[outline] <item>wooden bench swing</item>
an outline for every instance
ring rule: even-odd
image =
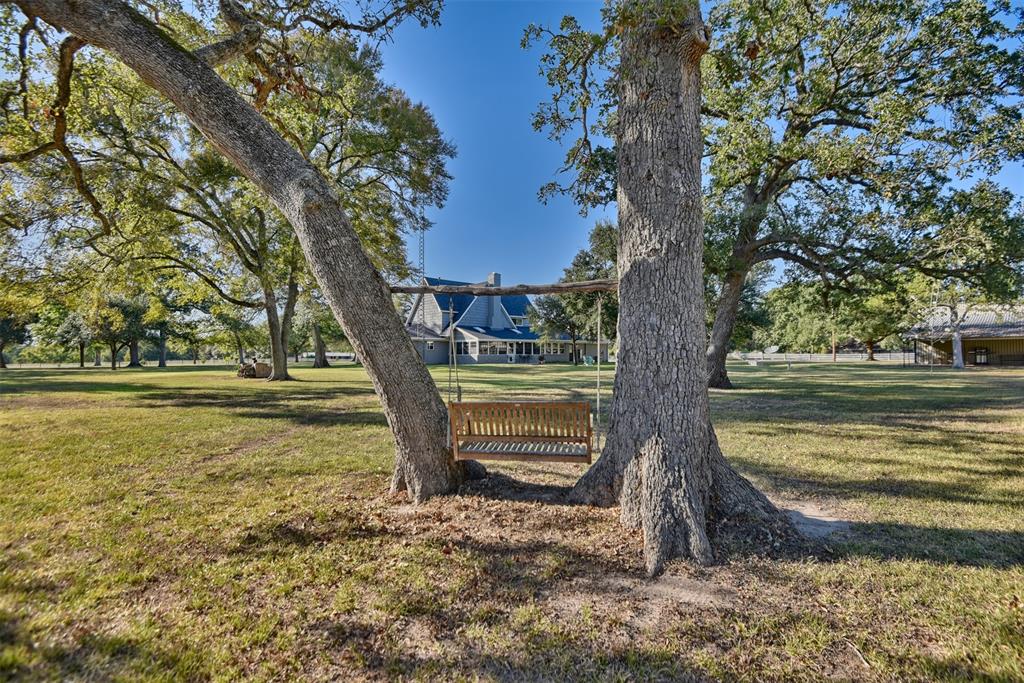
[[[449,402],[450,437],[455,460],[493,460],[592,463],[593,429],[589,402],[524,401],[520,402]]]
[[[586,401],[523,401],[463,402],[459,377],[453,322],[449,323],[449,371],[448,380],[449,438],[455,460],[498,460],[509,461],[591,463],[594,449],[595,424],[599,428],[601,376],[601,301],[599,297],[597,304],[597,393],[595,414],[591,414],[590,403]],[[477,293],[494,296],[511,289],[515,293],[527,293],[531,290],[555,292],[592,287],[582,291],[608,291],[617,288],[616,281],[594,281],[587,283],[565,283],[537,287],[521,286],[480,290],[479,286],[440,286],[397,288],[392,290],[414,293]],[[453,306],[449,298],[449,322],[454,320]],[[457,400],[452,400],[453,373]]]

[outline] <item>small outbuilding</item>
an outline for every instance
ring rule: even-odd
[[[965,365],[982,366],[1024,366],[1024,305],[1018,306],[989,306],[969,308],[963,305],[955,316],[949,309],[937,309],[924,321],[910,330],[910,337],[914,343],[914,363],[950,365],[953,361],[953,343],[958,327],[962,346]]]

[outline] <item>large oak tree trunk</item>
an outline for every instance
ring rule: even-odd
[[[660,573],[668,559],[682,556],[703,564],[713,560],[708,521],[741,512],[762,515],[776,514],[773,506],[725,462],[710,424],[706,372],[706,343],[703,280],[703,229],[700,164],[703,145],[700,127],[700,60],[709,38],[696,3],[673,0],[632,0],[624,3],[617,151],[618,168],[619,276],[618,362],[608,441],[602,456],[574,488],[574,499],[594,504],[621,504],[623,523],[643,530],[646,568],[651,576]]]
[[[93,362],[94,367],[102,367],[102,351],[99,347],[95,348],[94,363]]]
[[[865,341],[865,346],[867,354],[866,361],[875,361],[875,343],[873,340]]]
[[[446,410],[437,389],[393,309],[387,285],[368,259],[333,187],[250,106],[210,68],[127,5],[111,0],[70,3],[62,0],[16,0],[26,13],[69,31],[96,46],[109,50],[151,86],[171,100],[190,120],[248,179],[263,191],[290,222],[324,295],[370,377],[396,441],[396,460],[392,489],[407,490],[415,501],[454,490],[467,470],[453,460],[446,438]]]

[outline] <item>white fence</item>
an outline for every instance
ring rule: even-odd
[[[728,357],[733,360],[745,361],[786,362],[801,362],[824,363],[833,361],[833,353],[774,353],[750,352],[741,354],[733,353]],[[903,362],[912,363],[914,359],[913,350],[904,352],[876,352],[874,356],[875,360],[885,362]],[[854,362],[867,360],[867,352],[838,352],[835,357],[836,362]]]
[[[7,362],[7,368],[30,369],[78,369],[80,364],[76,361],[61,363],[29,363]],[[223,359],[210,359],[205,361],[201,360],[196,363],[190,360],[167,360],[167,366],[194,366],[199,367],[206,366],[210,367],[223,366],[237,366],[237,360]],[[87,358],[85,368],[111,369],[109,360],[105,360],[102,365],[96,366],[91,358]],[[159,362],[155,360],[143,360],[144,367],[155,368]],[[124,368],[128,367],[128,360],[117,363],[119,368]]]

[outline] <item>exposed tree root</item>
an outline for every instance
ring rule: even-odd
[[[762,527],[776,534],[791,527],[789,520],[770,500],[730,466],[723,456],[713,429],[709,427],[709,436],[704,457],[667,458],[659,451],[665,446],[653,440],[630,455],[622,457],[623,451],[607,450],[595,464],[577,483],[569,497],[572,502],[603,507],[621,504],[623,525],[643,531],[646,570],[651,577],[661,574],[667,561],[677,558],[687,559],[700,565],[710,564],[716,559],[711,535],[722,523],[741,522],[755,529]],[[666,467],[666,463],[690,463],[684,468]]]

